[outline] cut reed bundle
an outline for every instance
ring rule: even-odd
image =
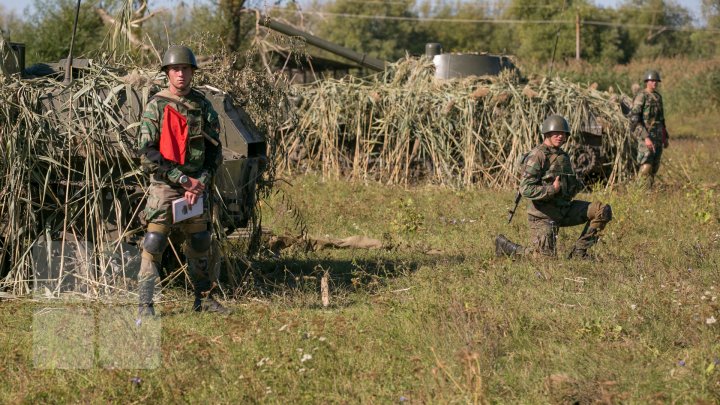
[[[626,179],[632,170],[633,145],[626,133],[626,121],[613,95],[557,78],[543,78],[522,82],[512,75],[454,80],[435,80],[432,63],[426,60],[406,59],[393,65],[384,73],[364,79],[349,77],[339,80],[327,80],[296,89],[302,98],[296,127],[282,135],[278,141],[278,169],[289,171],[300,170],[318,170],[325,176],[405,184],[423,179],[438,184],[459,187],[479,185],[496,188],[514,184],[517,176],[514,166],[517,158],[541,141],[540,126],[547,114],[556,113],[566,116],[573,131],[566,148],[575,148],[581,141],[580,133],[602,125],[601,155],[604,161],[603,171],[608,185]]]
[[[26,78],[4,77],[0,93],[0,200],[0,241],[2,245],[0,289],[21,295],[33,292],[56,296],[64,292],[94,297],[131,291],[139,266],[139,238],[145,233],[140,218],[146,196],[146,179],[139,167],[136,136],[142,111],[151,94],[160,89],[164,78],[158,72],[134,69],[132,74],[126,75],[129,67],[92,64],[66,87],[54,77]],[[226,239],[223,225],[219,223],[224,205],[215,190],[215,266],[224,266],[232,283],[242,285],[248,269],[245,253],[237,244]],[[198,75],[198,84],[209,84],[222,89],[234,77],[233,85],[240,86],[240,80],[230,65],[219,64]],[[259,225],[252,220],[248,234],[260,237],[253,229]],[[168,280],[183,276],[181,270],[169,273]],[[257,193],[268,193],[264,186],[272,182],[263,182]],[[234,94],[243,93],[243,87],[231,88]]]

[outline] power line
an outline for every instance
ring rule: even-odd
[[[482,9],[490,9],[499,11],[513,9],[548,9],[560,11],[563,9],[561,5],[544,5],[540,4],[530,5],[522,5],[504,4],[501,2],[477,4],[473,6]],[[407,1],[359,0],[343,0],[344,3],[374,4],[403,5],[409,5]],[[650,9],[643,7],[626,5],[621,7],[624,10],[630,10],[634,13],[649,14],[663,14],[667,12],[667,10],[659,9]],[[602,9],[611,9],[611,7],[604,7],[600,6],[595,8]],[[691,10],[685,9],[689,12]]]
[[[304,11],[303,14],[307,14],[316,15],[322,17],[333,17],[353,19],[379,20],[402,21],[407,21],[427,23],[432,22],[455,23],[478,23],[501,24],[512,24],[523,25],[534,24],[541,25],[554,24],[575,25],[575,20],[521,20],[499,19],[476,19],[454,18],[418,17],[388,16],[378,15],[368,15],[345,13],[338,13],[315,11]],[[608,22],[592,20],[582,20],[581,24],[586,25],[630,28],[659,29],[674,31],[699,31],[715,33],[720,31],[720,29],[713,29],[700,27],[686,26],[677,26],[623,23]],[[279,9],[280,11],[294,13],[294,11],[289,10]]]

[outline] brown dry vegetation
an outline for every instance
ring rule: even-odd
[[[328,180],[312,175],[293,178],[291,184],[263,204],[264,224],[277,233],[297,233],[298,210],[310,235],[338,237],[359,234],[383,240],[388,249],[307,252],[297,248],[257,260],[254,284],[245,299],[228,303],[236,312],[226,317],[190,313],[188,299],[181,294],[168,296],[162,307],[162,367],[155,369],[101,369],[44,370],[33,367],[34,339],[33,319],[43,308],[68,305],[60,302],[4,301],[0,305],[0,398],[9,403],[65,402],[364,403],[716,403],[720,398],[720,347],[718,336],[720,277],[720,212],[716,203],[720,173],[715,110],[688,121],[677,115],[669,116],[673,139],[655,192],[647,193],[629,183],[580,197],[601,200],[613,205],[614,218],[594,252],[596,261],[573,260],[515,261],[494,258],[492,239],[500,231],[521,242],[528,237],[522,210],[510,226],[505,224],[506,210],[512,200],[513,190],[495,191],[482,188],[453,189],[432,185],[406,187]],[[681,70],[682,64],[672,61],[661,65],[667,103],[673,103],[672,65]],[[320,304],[319,277],[327,271],[330,275],[331,305],[325,309]],[[565,252],[581,230],[568,228],[560,234],[560,250]],[[102,310],[102,304],[86,303],[91,310]],[[643,71],[645,65],[627,68]]]
[[[601,152],[597,153],[598,167],[610,184],[627,179],[634,170],[627,163],[634,152],[625,134],[626,121],[621,112],[619,101],[625,95],[596,89],[556,77],[531,76],[528,80],[515,74],[448,81],[434,79],[432,65],[428,60],[406,59],[390,66],[386,72],[362,79],[350,78],[327,80],[298,88],[297,95],[301,101],[297,113],[297,124],[277,139],[277,168],[285,173],[320,172],[324,178],[338,178],[396,184],[432,183],[455,187],[485,186],[492,188],[502,188],[515,183],[517,178],[515,161],[538,141],[539,128],[544,118],[551,113],[565,114],[573,131],[567,146],[571,156],[582,147],[581,131],[603,133]]]

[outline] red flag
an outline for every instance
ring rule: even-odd
[[[187,124],[187,118],[173,108],[168,104],[164,108],[162,128],[160,135],[160,153],[165,159],[184,165],[187,146],[188,131]]]

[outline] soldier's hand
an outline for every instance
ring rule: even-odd
[[[556,177],[553,183],[553,187],[556,193],[560,191],[561,187],[560,176],[556,176]]]
[[[190,177],[188,177],[189,181],[181,186],[187,191],[185,192],[191,192],[196,194],[199,195],[204,191],[205,187],[206,186],[197,179]]]
[[[646,146],[651,153],[655,153],[655,148],[653,143],[651,139],[649,137],[644,140]]]
[[[189,202],[188,203],[191,207],[196,203],[198,198],[199,198],[199,194],[189,191],[186,191],[184,194],[185,199]]]

